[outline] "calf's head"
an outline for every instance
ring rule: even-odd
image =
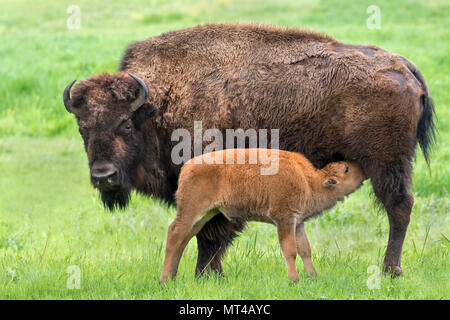
[[[144,147],[144,137],[142,126],[157,110],[154,106],[146,103],[148,95],[148,88],[143,80],[131,74],[119,73],[111,75],[107,74],[93,76],[77,84],[70,94],[74,81],[65,88],[63,95],[64,104],[68,112],[73,113],[76,117],[80,133],[84,141],[85,149],[87,153],[90,170],[91,182],[95,188],[99,189],[103,203],[110,209],[117,207],[125,207],[128,203],[130,192],[135,182],[135,172],[139,166],[140,161]]]
[[[342,161],[340,162],[336,162],[330,163],[321,170],[323,174],[323,186],[337,197],[337,199],[342,201],[345,196],[351,193],[360,187],[366,178],[360,166],[355,162],[346,162]]]

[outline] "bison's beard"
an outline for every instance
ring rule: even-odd
[[[113,211],[117,208],[122,209],[126,208],[129,202],[130,198],[130,192],[129,188],[124,188],[122,187],[116,190],[106,191],[100,191],[101,199],[105,207],[111,211]]]
[[[130,198],[131,191],[131,187],[129,177],[129,173],[123,169],[128,167],[126,164],[120,162],[114,164],[119,170],[119,183],[117,188],[106,190],[99,190],[101,199],[105,208],[113,211],[116,209],[125,209],[128,205]]]

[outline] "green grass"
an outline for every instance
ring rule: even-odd
[[[1,180],[0,207],[0,298],[31,298],[125,298],[166,299],[191,298],[258,299],[281,298],[291,299],[360,298],[449,298],[449,216],[450,202],[447,197],[417,196],[403,255],[404,276],[398,279],[382,278],[380,289],[370,290],[366,284],[369,277],[367,270],[370,265],[381,266],[388,230],[387,216],[376,212],[369,197],[369,184],[347,200],[319,218],[317,235],[315,221],[307,222],[307,230],[312,246],[313,260],[320,275],[316,279],[307,278],[299,258],[300,283],[292,286],[287,279],[284,260],[279,249],[276,230],[273,226],[260,223],[252,223],[230,250],[224,261],[225,277],[195,280],[193,273],[196,260],[196,241],[190,243],[181,263],[178,278],[166,286],[161,286],[158,281],[162,265],[167,226],[175,215],[175,211],[149,198],[134,196],[129,208],[122,212],[110,213],[103,210],[96,193],[89,185],[87,163],[80,138],[5,138],[0,141]],[[81,270],[81,290],[67,290],[67,267],[77,265]]]
[[[450,61],[447,56],[450,51],[450,1],[268,1],[136,1],[105,3],[99,0],[81,1],[0,1],[0,165],[0,298],[7,299],[283,299],[449,299],[450,202],[449,198],[450,122]],[[382,277],[379,289],[370,289],[366,283],[373,274],[366,272],[370,266],[381,267],[387,240],[388,224],[386,215],[374,207],[369,184],[320,217],[307,223],[307,231],[312,247],[313,261],[320,276],[308,279],[299,258],[297,263],[301,279],[295,286],[289,283],[274,226],[254,222],[232,246],[224,260],[225,277],[195,278],[196,242],[192,241],[184,254],[177,279],[162,287],[158,281],[162,265],[167,228],[176,211],[153,199],[134,195],[129,208],[124,211],[112,213],[103,210],[97,194],[89,184],[87,161],[73,117],[65,111],[61,97],[62,90],[70,81],[105,71],[115,72],[126,44],[166,31],[207,22],[246,21],[310,28],[327,33],[346,43],[372,43],[410,58],[424,74],[435,102],[440,133],[429,173],[420,154],[415,164],[414,185],[415,204],[404,248],[402,263],[405,275],[396,279]],[[80,30],[66,29],[67,8],[71,3],[80,6],[82,17]],[[373,3],[381,8],[381,30],[368,30],[366,8]],[[79,266],[81,273],[81,289],[67,289],[69,266]]]

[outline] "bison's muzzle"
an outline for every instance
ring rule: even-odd
[[[109,191],[119,189],[120,185],[119,177],[117,168],[113,164],[106,162],[95,162],[91,169],[91,180],[93,185],[97,188],[102,191]]]

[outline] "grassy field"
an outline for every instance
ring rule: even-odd
[[[449,261],[450,235],[449,165],[450,160],[450,61],[447,56],[450,51],[450,1],[303,1],[237,1],[227,0],[205,1],[131,1],[106,3],[98,0],[42,1],[37,2],[0,0],[0,175],[0,299],[422,299],[450,299]],[[90,186],[87,161],[73,117],[65,111],[61,98],[62,91],[69,81],[105,71],[115,72],[126,44],[166,31],[207,22],[246,21],[309,28],[327,33],[346,43],[371,43],[411,59],[424,74],[436,105],[439,135],[429,172],[420,153],[416,158],[413,191],[416,200],[403,252],[404,275],[399,278],[377,277],[387,243],[388,223],[386,215],[376,209],[370,196],[370,182],[341,204],[306,225],[312,247],[313,261],[320,276],[307,278],[300,260],[296,262],[302,279],[295,286],[289,283],[274,226],[253,222],[230,249],[224,261],[225,277],[194,278],[196,241],[190,243],[181,262],[177,279],[162,287],[158,281],[162,265],[167,229],[176,212],[154,199],[134,195],[129,208],[120,212],[110,213],[103,210],[96,191]],[[80,29],[67,29],[68,5],[77,5],[81,10]],[[370,15],[366,11],[370,5],[379,6],[381,15],[380,29],[370,30],[365,23]]]

